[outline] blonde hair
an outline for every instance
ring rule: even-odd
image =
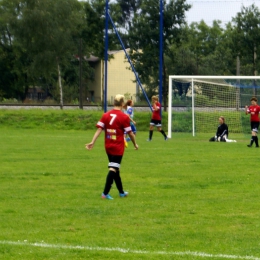
[[[156,95],[152,96],[151,100],[152,99],[154,101],[158,101],[159,100],[158,96],[154,96]]]
[[[114,106],[122,106],[124,103],[124,95],[118,94],[117,94],[114,99]]]

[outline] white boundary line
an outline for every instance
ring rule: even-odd
[[[62,245],[48,244],[43,242],[37,243],[31,243],[25,240],[23,242],[21,241],[9,241],[3,240],[5,241],[0,241],[0,244],[5,245],[27,246],[36,247],[46,248],[63,249],[83,250],[90,251],[112,251],[121,253],[125,253],[155,255],[167,255],[190,256],[204,258],[215,258],[230,259],[253,260],[260,260],[260,258],[252,256],[239,256],[235,255],[217,254],[211,254],[200,252],[185,251],[183,252],[160,251],[156,251],[136,250],[126,249],[115,247],[107,248],[109,247],[101,247],[79,246],[74,246]]]

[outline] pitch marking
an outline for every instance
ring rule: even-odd
[[[123,253],[145,254],[150,255],[148,254],[159,255],[169,255],[190,256],[204,258],[215,258],[230,259],[253,260],[260,260],[260,258],[253,256],[239,256],[235,255],[219,254],[210,254],[202,252],[196,252],[188,251],[180,252],[154,251],[138,250],[134,250],[115,247],[99,247],[79,246],[58,245],[52,244],[48,244],[43,242],[37,243],[31,243],[26,240],[22,241],[0,241],[0,244],[5,245],[29,246],[34,247],[48,248],[61,249],[85,250],[88,251],[111,251]]]

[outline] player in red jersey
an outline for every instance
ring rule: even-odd
[[[131,140],[134,145],[135,149],[139,149],[135,139],[135,136],[131,130],[130,122],[130,118],[125,114],[121,111],[124,105],[124,95],[116,95],[114,102],[114,108],[108,112],[104,113],[102,117],[96,125],[97,129],[93,137],[92,141],[88,144],[86,144],[86,149],[91,150],[94,146],[97,139],[103,130],[105,135],[105,149],[108,157],[109,163],[108,165],[109,171],[107,175],[105,187],[101,197],[105,199],[114,199],[108,194],[114,181],[115,181],[120,197],[126,197],[129,193],[124,191],[119,171],[121,162],[123,157],[125,145],[124,144],[124,131],[128,134]]]
[[[256,97],[252,97],[251,100],[251,104],[248,108],[248,106],[245,106],[245,112],[246,114],[250,114],[251,127],[252,135],[250,143],[248,146],[248,147],[252,147],[252,146],[255,141],[256,147],[259,147],[257,133],[258,133],[259,123],[259,117],[260,107],[257,103],[257,99]]]
[[[168,139],[165,133],[162,129],[161,118],[161,105],[157,96],[152,96],[152,107],[153,111],[152,116],[150,123],[149,139],[146,141],[151,141],[152,139],[154,126],[156,126],[158,131],[161,132],[164,137],[165,141],[166,140]]]

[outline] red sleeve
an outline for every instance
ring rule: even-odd
[[[102,118],[97,122],[96,126],[97,128],[101,128],[104,129],[105,125],[105,118],[106,114],[103,114]]]

